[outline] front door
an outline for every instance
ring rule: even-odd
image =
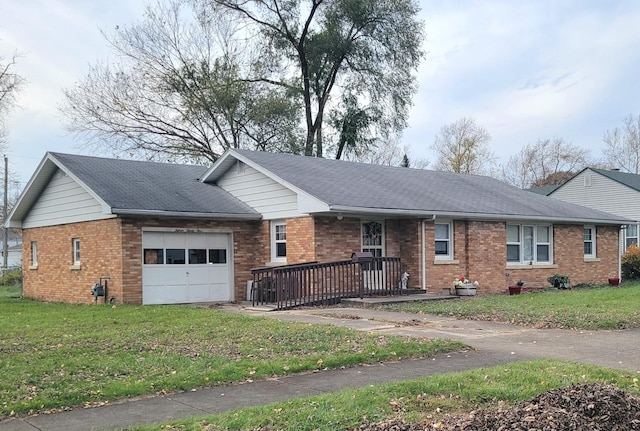
[[[361,225],[362,251],[371,253],[376,258],[385,257],[384,246],[384,222],[380,221],[364,221]],[[366,289],[371,289],[382,288],[384,285],[384,265],[378,260],[364,268],[364,285]]]

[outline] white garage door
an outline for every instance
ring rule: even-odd
[[[168,304],[219,301],[229,301],[233,299],[230,245],[231,235],[222,233],[164,232],[147,231],[143,233],[143,304]]]

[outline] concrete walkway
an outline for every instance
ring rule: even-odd
[[[460,320],[438,316],[385,312],[363,308],[333,308],[267,312],[244,306],[226,306],[226,310],[286,320],[346,326],[358,330],[415,337],[439,337],[460,340],[471,346],[474,350],[419,360],[409,360],[337,370],[331,370],[198,390],[191,392],[146,398],[87,409],[80,408],[61,413],[6,420],[0,423],[0,431],[57,431],[117,430],[141,424],[158,423],[192,416],[210,414],[297,397],[313,395],[385,382],[405,380],[430,375],[498,365],[518,360],[525,360],[544,357],[571,360],[640,373],[640,329],[620,331],[581,331],[532,329],[500,323]]]

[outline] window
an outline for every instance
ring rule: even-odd
[[[272,240],[272,261],[286,262],[286,225],[284,221],[273,221],[272,224],[271,234]]]
[[[210,249],[209,252],[209,263],[212,264],[223,264],[227,263],[226,249]]]
[[[73,249],[72,259],[73,265],[80,265],[80,239],[78,238],[73,238],[72,241],[72,251]]]
[[[206,264],[207,262],[207,250],[205,249],[189,249],[189,264]]]
[[[34,267],[38,265],[38,258],[37,245],[37,241],[32,241],[31,244],[31,266],[35,266]]]
[[[453,259],[452,227],[451,223],[435,223],[435,255],[436,259],[449,260]]]
[[[144,249],[144,264],[164,264],[164,249]]]
[[[636,224],[631,224],[629,225],[628,225],[625,231],[625,249],[631,246],[632,245],[637,245],[639,244],[638,237],[638,225]]]
[[[584,258],[596,258],[596,230],[595,226],[584,226]]]
[[[185,250],[183,249],[166,249],[166,263],[169,264],[185,264]]]
[[[506,227],[507,262],[516,264],[551,263],[552,259],[551,252],[551,239],[552,233],[550,225],[517,225],[513,224]]]

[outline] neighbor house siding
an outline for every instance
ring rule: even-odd
[[[549,196],[563,201],[572,203],[603,211],[634,220],[640,219],[640,192],[591,170],[587,169],[580,173],[556,190]]]
[[[71,178],[59,169],[54,175],[40,197],[24,220],[22,225],[24,229],[30,228],[109,218],[116,217],[110,214],[104,214],[100,203]]]
[[[218,180],[217,185],[230,193],[235,197],[247,204],[263,215],[264,220],[269,220],[289,217],[293,215],[297,215],[297,197],[296,193],[283,186],[250,166],[237,162]]]

